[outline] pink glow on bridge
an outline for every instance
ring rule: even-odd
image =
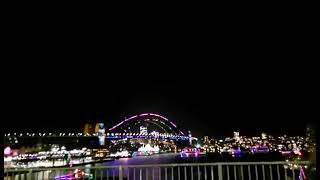
[[[159,117],[167,121],[170,121],[168,119],[162,116],[157,114],[150,113],[148,114],[154,116]]]
[[[112,130],[118,127],[125,122],[129,121],[139,116],[139,117],[144,116],[150,115],[153,116],[158,117],[167,121],[171,123],[171,125],[174,125],[172,126],[177,127],[177,125],[170,121],[166,118],[160,115],[152,113],[142,113],[144,114],[136,115],[126,119],[118,124],[109,129],[110,130]],[[181,131],[179,132],[183,134]]]
[[[138,115],[140,116],[146,116],[150,114],[147,113],[143,113],[143,114]]]
[[[133,116],[127,119],[124,120],[127,121],[128,121],[139,116],[136,115],[134,116]]]

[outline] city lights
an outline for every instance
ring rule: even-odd
[[[180,158],[204,158],[211,157],[226,159],[236,161],[250,157],[267,156],[277,154],[291,163],[284,164],[283,168],[291,170],[298,169],[300,166],[296,163],[292,163],[292,157],[296,161],[303,161],[306,153],[307,154],[315,151],[315,144],[310,137],[296,136],[275,136],[263,132],[259,134],[262,136],[245,136],[238,131],[233,132],[230,137],[211,138],[207,135],[202,138],[193,137],[190,131],[188,131],[188,136],[183,135],[182,131],[178,129],[176,125],[162,116],[150,113],[146,113],[139,115],[130,117],[110,129],[106,133],[103,123],[96,123],[95,129],[89,129],[95,125],[86,124],[87,128],[83,133],[79,132],[29,132],[25,133],[15,132],[5,134],[5,140],[7,144],[4,150],[4,168],[27,168],[44,167],[48,168],[72,165],[82,165],[88,163],[94,163],[108,161],[116,161],[120,158],[125,158],[124,161],[137,158],[159,156],[177,153]],[[30,146],[22,146],[22,144],[31,140],[42,140]]]

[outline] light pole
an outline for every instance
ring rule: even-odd
[[[189,140],[189,144],[192,145],[192,136],[191,131],[188,131]]]

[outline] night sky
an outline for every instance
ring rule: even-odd
[[[258,135],[263,131],[270,133],[290,134],[295,135],[304,134],[306,125],[314,120],[310,115],[315,109],[312,104],[313,100],[311,94],[314,84],[305,77],[297,74],[268,71],[258,72],[260,70],[236,72],[232,70],[226,71],[218,71],[208,68],[198,73],[190,69],[180,72],[157,70],[151,68],[140,73],[129,72],[121,77],[112,73],[95,75],[83,74],[74,74],[66,76],[59,76],[55,73],[42,76],[37,73],[25,76],[21,76],[13,82],[13,88],[10,105],[12,111],[5,131],[83,131],[84,123],[104,122],[108,128],[127,117],[144,112],[152,112],[160,114],[175,122],[182,131],[191,130],[196,137],[206,135],[213,136],[232,136],[232,131],[239,131],[243,135]]]
[[[139,32],[148,40],[143,41],[139,35],[122,32],[121,36],[115,36],[115,42],[103,41],[99,36],[91,38],[98,40],[101,44],[94,42],[84,43],[84,34],[77,35],[78,29],[67,33],[58,29],[49,34],[43,29],[34,32],[42,41],[35,41],[35,37],[27,33],[22,33],[18,27],[15,35],[17,39],[6,45],[11,53],[12,69],[5,75],[6,86],[10,92],[2,94],[10,100],[4,104],[9,115],[1,126],[6,132],[21,131],[78,131],[82,132],[85,123],[104,122],[108,129],[125,118],[144,112],[152,112],[160,114],[175,122],[182,131],[191,130],[195,136],[232,136],[234,131],[239,131],[243,135],[258,135],[263,131],[270,133],[304,134],[306,124],[316,121],[312,115],[317,111],[315,104],[316,87],[319,81],[311,69],[316,65],[304,63],[314,59],[313,54],[316,50],[313,42],[314,38],[310,31],[316,23],[306,22],[308,18],[292,18],[292,26],[282,28],[288,24],[288,19],[281,19],[276,25],[271,21],[272,26],[259,19],[247,27],[241,18],[239,26],[227,21],[233,27],[217,25],[217,33],[208,28],[199,28],[200,32],[195,33],[190,28],[190,22],[182,30],[165,29],[159,33],[149,29]],[[88,63],[94,60],[100,60],[104,62],[95,65]],[[35,42],[38,46],[32,47],[30,42]],[[107,38],[114,36],[106,33]],[[112,47],[106,48],[105,43]],[[43,36],[38,35],[43,30]],[[15,62],[16,58],[22,62]],[[69,59],[75,61],[67,63]],[[49,30],[54,27],[50,24]],[[59,31],[65,36],[60,36]],[[149,30],[150,36],[146,35]]]

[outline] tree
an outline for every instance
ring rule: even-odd
[[[28,145],[25,150],[25,153],[30,153],[30,147]]]
[[[316,144],[315,145],[314,150],[311,154],[310,158],[309,162],[310,160],[310,164],[309,166],[310,170],[308,175],[308,179],[316,179],[316,174],[317,176],[316,171]],[[310,129],[310,135],[311,143],[316,143],[316,130],[315,126],[311,126]]]
[[[25,146],[22,146],[19,150],[20,155],[21,154],[25,154],[26,151]]]

